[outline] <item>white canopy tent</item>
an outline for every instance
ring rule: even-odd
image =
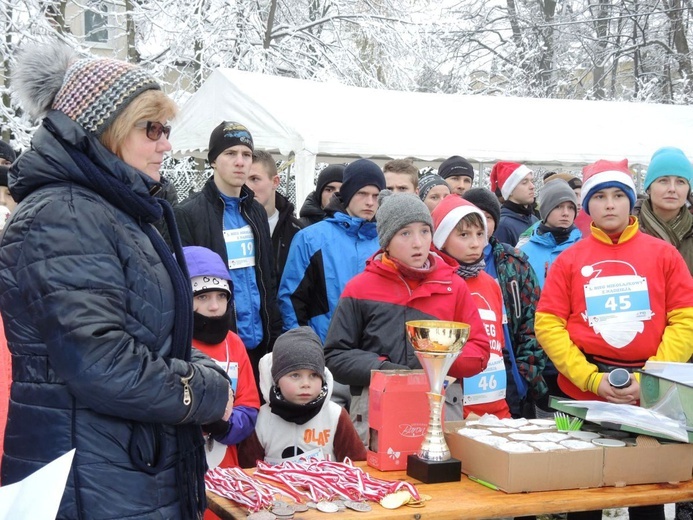
[[[688,150],[693,132],[693,107],[676,105],[543,99],[416,93],[351,87],[333,83],[322,83],[218,68],[182,108],[175,122],[171,139],[174,155],[205,157],[210,133],[223,119],[244,123],[252,133],[256,147],[286,156],[295,154],[297,208],[314,188],[315,161],[337,162],[336,158],[367,157],[382,159],[414,157],[423,161],[441,161],[452,155],[462,155],[471,161],[486,162],[510,160],[532,164],[585,164],[600,159],[628,159],[633,164],[647,164],[653,152],[663,146],[674,146]]]

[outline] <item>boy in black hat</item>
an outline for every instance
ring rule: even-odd
[[[452,193],[456,193],[460,196],[466,191],[472,188],[473,181],[475,172],[472,165],[463,157],[455,155],[450,157],[443,162],[438,169],[438,175],[444,179],[448,184]]]
[[[261,407],[254,433],[238,447],[241,467],[254,467],[259,459],[273,463],[302,458],[328,458],[341,462],[346,456],[353,460],[366,460],[366,451],[345,409],[330,400],[333,387],[333,378],[329,370],[325,367],[322,343],[310,327],[300,327],[282,334],[276,341],[273,352],[263,357],[260,362],[260,388],[266,404]]]
[[[320,173],[317,180],[316,189],[308,195],[300,210],[299,219],[304,227],[314,224],[323,220],[327,216],[325,209],[334,194],[339,193],[342,183],[345,166],[341,164],[331,164],[324,168]]]
[[[254,193],[245,184],[251,167],[254,144],[252,136],[245,126],[237,122],[223,121],[212,131],[209,144],[208,159],[214,172],[201,191],[190,197],[175,208],[177,222],[183,244],[207,247],[221,256],[228,268],[234,288],[235,319],[234,330],[238,333],[247,349],[257,379],[257,366],[260,358],[271,349],[274,341],[281,331],[281,320],[276,300],[276,277],[273,259],[273,252],[266,210],[254,198]]]

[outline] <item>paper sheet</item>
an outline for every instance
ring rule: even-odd
[[[13,520],[23,518],[35,520],[54,520],[57,514],[73,459],[75,450],[73,449],[17,483],[0,487],[0,520]]]

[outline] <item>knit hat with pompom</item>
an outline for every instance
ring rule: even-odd
[[[25,46],[20,52],[17,65],[12,75],[13,88],[24,109],[34,118],[42,118],[52,109],[60,111],[76,122],[86,130],[100,137],[129,103],[146,90],[160,90],[160,86],[154,78],[142,68],[120,60],[107,58],[81,57],[70,47],[58,40],[47,43],[32,43]]]

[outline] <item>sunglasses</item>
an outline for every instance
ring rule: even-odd
[[[153,141],[157,141],[161,138],[162,134],[168,139],[170,135],[171,131],[171,126],[162,124],[158,122],[154,121],[143,121],[135,124],[135,127],[140,128],[146,128],[146,137]]]

